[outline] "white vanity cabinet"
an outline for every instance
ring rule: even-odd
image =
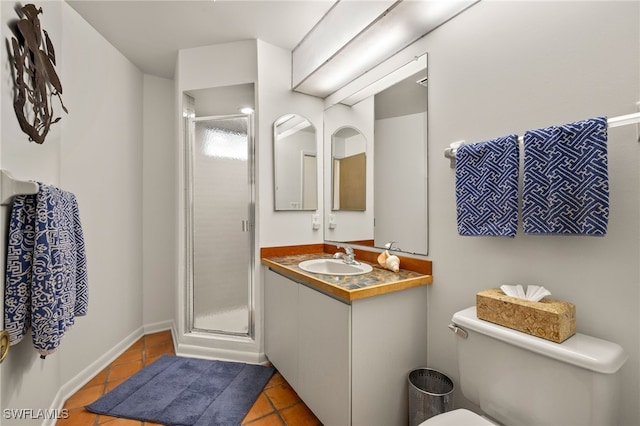
[[[350,423],[349,387],[350,367],[349,345],[350,331],[350,306],[322,294],[270,270],[265,271],[265,354],[305,403],[325,425],[345,425]]]
[[[267,269],[265,277],[265,292],[264,297],[265,319],[270,325],[264,329],[265,343],[265,353],[269,354],[269,359],[278,369],[295,390],[298,386],[298,332],[299,328],[298,311],[298,285],[292,285],[292,281]]]
[[[298,388],[294,388],[300,397],[325,425],[347,425],[350,421],[350,306],[305,286],[288,281],[299,288],[299,333]]]
[[[426,366],[427,287],[422,286],[351,301],[347,303],[265,268],[265,352],[268,358],[325,426],[364,425],[406,425],[408,421],[408,404],[407,375],[411,369]]]

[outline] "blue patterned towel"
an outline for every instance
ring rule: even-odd
[[[600,236],[606,234],[609,214],[609,194],[607,148],[607,117],[599,117],[559,126],[555,126],[526,132],[524,138],[523,226],[526,234],[542,234],[583,235]]]
[[[460,235],[471,236],[515,236],[517,230],[518,216],[518,199],[519,149],[517,135],[510,135],[488,141],[459,147],[456,154],[456,198],[458,231]]]
[[[73,194],[45,184],[41,184],[38,195],[19,195],[14,198],[9,231],[5,291],[5,327],[9,333],[11,345],[21,341],[31,326],[34,347],[43,356],[53,353],[57,348],[66,329],[73,325],[75,316],[86,315],[88,303],[87,269],[83,235],[76,198]]]

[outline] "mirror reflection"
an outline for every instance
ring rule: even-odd
[[[385,248],[386,243],[393,242],[394,251],[426,255],[428,247],[427,170],[427,73],[425,56],[424,69],[416,72],[361,102],[373,102],[374,106],[369,117],[374,127],[373,143],[369,143],[369,155],[373,156],[373,167],[366,171],[373,174],[369,183],[373,185],[373,217],[371,229],[361,229],[358,235],[354,235],[345,212],[332,206],[332,211],[326,213],[330,216],[325,222],[333,225],[325,229],[325,240]],[[335,194],[335,186],[329,189]],[[331,114],[333,107],[325,112]]]
[[[426,70],[413,75],[375,96],[375,136],[374,147],[376,155],[374,163],[374,230],[375,246],[384,247],[388,242],[395,241],[398,250],[414,253],[427,254],[427,175],[426,171],[427,157],[427,96]]]
[[[276,211],[296,210],[316,210],[318,206],[316,129],[306,118],[296,114],[287,114],[276,120],[274,124],[274,187],[275,201],[274,205]]]
[[[360,131],[352,127],[344,127],[332,134],[332,210],[355,211],[366,211],[366,140]]]

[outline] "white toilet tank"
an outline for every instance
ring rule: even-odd
[[[467,338],[463,337],[464,332],[456,332],[460,385],[463,395],[482,409],[487,415],[505,425],[616,425],[618,419],[616,402],[620,391],[618,370],[628,360],[624,350],[617,344],[581,334],[576,334],[560,344],[549,341],[495,324],[477,318],[475,306],[453,314],[452,325],[467,332]]]

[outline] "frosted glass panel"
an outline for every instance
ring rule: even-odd
[[[193,302],[193,329],[216,331],[233,334],[248,335],[250,323],[249,301],[250,295],[251,234],[247,225],[250,220],[249,141],[247,116],[211,119],[193,122],[192,192]]]

